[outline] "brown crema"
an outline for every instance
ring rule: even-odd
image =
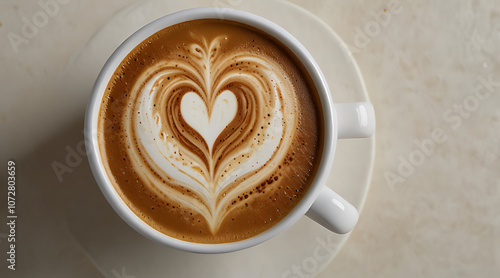
[[[287,47],[272,37],[252,27],[232,21],[217,19],[203,19],[178,24],[159,31],[134,48],[120,64],[109,82],[101,104],[98,137],[101,156],[107,173],[114,187],[131,210],[153,228],[171,237],[196,243],[225,243],[243,240],[254,236],[272,227],[292,211],[308,190],[317,170],[323,146],[323,122],[320,102],[315,86],[304,67]]]

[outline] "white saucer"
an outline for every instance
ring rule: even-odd
[[[117,277],[125,274],[134,277],[286,277],[295,277],[299,271],[308,277],[315,276],[330,262],[348,238],[348,235],[336,235],[304,217],[288,230],[262,244],[252,248],[234,253],[217,255],[204,255],[182,252],[151,242],[126,225],[112,210],[110,206],[104,206],[95,211],[89,210],[86,215],[75,215],[70,212],[67,220],[70,233],[97,268],[106,277]],[[233,0],[231,1],[213,1],[213,5],[236,8],[254,13],[273,21],[287,30],[299,40],[310,52],[323,71],[331,88],[334,102],[368,101],[368,96],[358,67],[342,41],[329,27],[312,14],[295,5],[282,1],[243,1]],[[92,83],[107,58],[122,41],[136,30],[155,19],[178,10],[196,7],[207,6],[207,1],[173,1],[155,0],[136,3],[120,11],[111,18],[74,57],[68,66],[73,71],[68,73],[73,86],[78,85],[85,87]],[[373,163],[375,137],[366,139],[343,140],[339,142],[332,172],[329,178],[329,186],[361,210],[369,187]],[[95,232],[83,231],[80,220],[95,228]]]

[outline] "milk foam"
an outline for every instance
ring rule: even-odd
[[[233,119],[237,111],[237,102],[236,98],[232,92],[227,90],[218,95],[212,108],[210,115],[203,100],[195,93],[191,92],[187,93],[182,97],[181,106],[181,114],[188,124],[198,132],[202,136],[211,153],[215,140],[220,134]]]

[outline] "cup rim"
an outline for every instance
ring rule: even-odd
[[[99,187],[108,202],[115,211],[127,224],[147,238],[177,249],[198,253],[225,253],[245,249],[266,241],[290,227],[307,212],[326,183],[329,173],[332,167],[337,139],[336,115],[328,86],[325,77],[312,56],[302,44],[283,28],[271,21],[257,15],[236,9],[208,7],[183,10],[166,15],[146,25],[129,36],[113,53],[108,59],[99,74],[92,90],[85,117],[85,144],[91,169]],[[184,22],[199,19],[222,19],[235,21],[252,26],[268,34],[281,42],[293,52],[308,72],[318,92],[323,112],[324,132],[322,157],[314,178],[308,190],[297,205],[282,220],[263,232],[245,240],[225,243],[200,243],[185,241],[164,234],[150,226],[146,223],[130,209],[119,195],[107,174],[101,156],[97,136],[97,125],[101,102],[107,85],[115,70],[125,57],[139,44],[155,33],[170,26]]]

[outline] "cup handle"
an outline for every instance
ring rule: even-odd
[[[328,187],[324,186],[319,196],[306,214],[308,217],[330,230],[339,234],[345,234],[352,230],[358,221],[359,215],[356,208]]]
[[[354,227],[359,219],[359,215],[356,208],[328,187],[324,186],[319,195],[310,208],[306,215],[326,228],[336,233],[343,234],[350,232]],[[338,139],[350,138],[361,138],[373,136],[375,129],[375,118],[374,109],[371,103],[365,102],[356,102],[354,103],[338,103],[334,104],[335,110],[337,114]]]
[[[375,131],[375,115],[373,105],[368,102],[354,102],[352,103],[335,103],[334,105],[337,115],[338,137],[339,139],[352,138],[364,138],[372,136]]]

